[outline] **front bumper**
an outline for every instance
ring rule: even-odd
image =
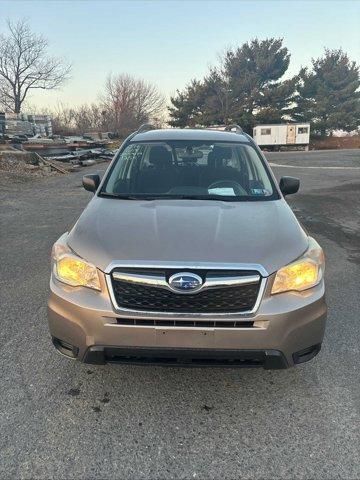
[[[324,333],[326,317],[326,307],[323,281],[317,286],[302,293],[286,293],[270,296],[273,276],[268,278],[262,300],[257,311],[253,314],[245,316],[240,314],[238,320],[244,321],[244,328],[218,328],[182,326],[147,326],[119,324],[118,319],[124,315],[114,310],[106,285],[105,276],[101,276],[102,293],[81,287],[77,288],[69,287],[52,278],[50,284],[51,292],[48,304],[48,318],[50,331],[57,349],[62,353],[87,363],[140,363],[229,366],[262,366],[266,368],[285,368],[311,359],[319,352]],[[155,319],[165,316],[150,315]],[[144,318],[149,319],[149,314],[144,314]],[[248,327],[248,322],[253,322],[252,327]],[[177,315],[177,319],[181,321],[181,316]]]

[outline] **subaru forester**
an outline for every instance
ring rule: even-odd
[[[221,130],[203,129],[153,129],[149,126],[143,126],[125,140],[102,179],[97,175],[84,175],[83,186],[95,194],[72,229],[59,238],[52,250],[51,292],[48,304],[48,320],[53,343],[58,351],[67,357],[94,364],[114,363],[207,366],[285,368],[310,360],[319,352],[323,338],[326,318],[326,306],[324,292],[324,256],[321,247],[300,225],[284,197],[299,190],[299,179],[284,176],[278,184],[263,154],[254,141],[236,125]]]

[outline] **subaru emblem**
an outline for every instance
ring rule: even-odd
[[[203,285],[203,281],[201,277],[193,273],[185,272],[181,272],[175,274],[170,277],[168,282],[170,289],[179,293],[192,293],[200,289]]]

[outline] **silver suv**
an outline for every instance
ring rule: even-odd
[[[86,175],[83,179],[84,188],[95,194],[73,228],[55,243],[52,254],[51,294],[48,305],[49,326],[54,345],[60,353],[87,363],[101,364],[106,362],[261,367],[269,369],[285,368],[310,360],[319,352],[325,328],[326,310],[324,295],[324,258],[322,249],[302,228],[283,197],[298,190],[299,180],[284,176],[278,186],[266,160],[254,141],[238,127],[219,131],[200,129],[180,129],[156,130],[144,125],[124,142],[101,182],[98,175]]]

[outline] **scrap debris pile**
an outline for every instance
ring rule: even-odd
[[[68,136],[64,137],[54,136],[51,138],[36,137],[29,138],[25,141],[21,142],[21,150],[29,152],[34,152],[48,159],[54,159],[61,162],[70,163],[74,165],[87,165],[94,164],[98,161],[110,160],[114,155],[120,143],[112,139],[109,132],[101,134],[85,134],[82,136]]]
[[[52,169],[52,167],[41,162],[35,155],[17,151],[13,149],[0,149],[0,177],[11,180],[14,179],[24,179],[34,177],[41,177],[56,174],[56,171]]]
[[[48,160],[35,153],[30,153],[19,151],[8,146],[5,150],[1,144],[0,147],[0,176],[9,179],[24,179],[35,177],[41,177],[59,174],[66,174],[78,168],[70,165],[64,168],[62,163],[52,160]]]
[[[38,177],[59,174],[65,174],[79,169],[84,166],[94,165],[98,163],[111,160],[116,152],[120,142],[112,139],[102,134],[105,138],[93,138],[88,135],[79,137],[54,137],[50,138],[37,136],[28,138],[8,138],[0,137],[0,175],[6,175],[12,178],[19,177]]]

